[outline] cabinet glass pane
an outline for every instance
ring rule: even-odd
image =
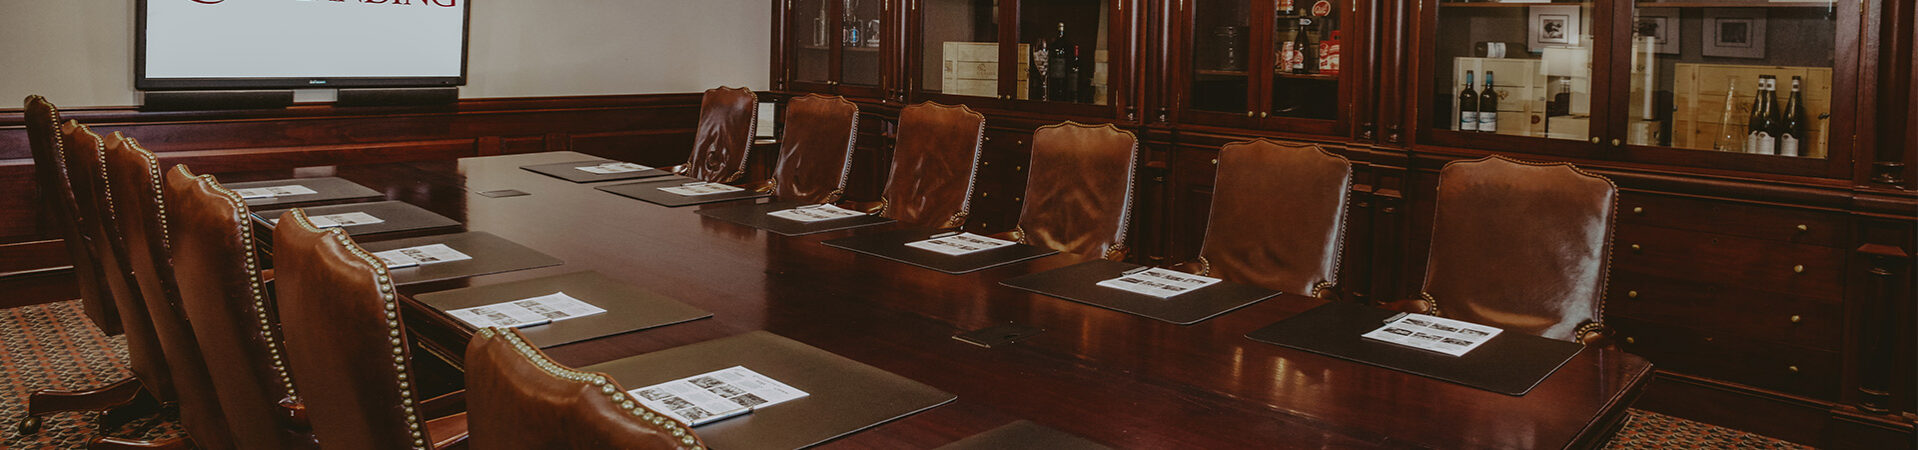
[[[1678,148],[1818,158],[1826,157],[1836,25],[1832,3],[1785,3],[1733,4],[1678,7],[1640,0],[1635,4],[1626,136],[1630,144],[1668,146]]]
[[[797,43],[793,59],[795,65],[794,76],[796,81],[817,82],[828,81],[830,76],[830,47],[835,41],[835,27],[831,24],[837,23],[831,15],[830,4],[827,0],[797,0],[794,5],[795,34],[792,39]]]
[[[1273,63],[1269,69],[1271,78],[1271,113],[1276,116],[1327,119],[1335,119],[1339,105],[1338,94],[1341,12],[1349,0],[1275,0],[1275,17],[1273,35]]]
[[[1022,0],[1019,4],[1019,39],[1024,68],[1016,93],[1019,99],[1107,105],[1110,91],[1108,80],[1108,53],[1109,0]]]
[[[881,64],[880,49],[880,28],[881,2],[886,0],[840,0],[842,4],[842,16],[840,21],[841,71],[841,84],[872,86],[878,84]]]
[[[1253,62],[1248,46],[1250,30],[1249,24],[1250,14],[1249,2],[1241,0],[1195,0],[1192,4],[1192,48],[1188,49],[1192,66],[1189,108],[1196,110],[1238,113],[1248,111],[1249,89],[1248,67]]]
[[[1430,94],[1432,129],[1578,140],[1590,137],[1594,41],[1591,30],[1595,17],[1594,2],[1536,4],[1475,2],[1440,2],[1436,32],[1435,91]]]
[[[922,0],[922,36],[920,84],[926,92],[956,95],[995,97],[999,94],[998,4],[997,0]]]

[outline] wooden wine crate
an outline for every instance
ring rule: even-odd
[[[1821,158],[1828,154],[1828,117],[1831,101],[1831,69],[1814,67],[1728,65],[1679,63],[1674,70],[1673,147],[1710,150],[1729,127],[1737,145],[1733,151],[1741,151],[1760,75],[1772,75],[1778,80],[1777,102],[1779,108],[1784,108],[1789,98],[1791,77],[1802,77],[1802,96],[1810,122],[1807,127],[1807,143],[1799,156]],[[1725,108],[1727,85],[1735,80],[1736,88],[1731,117],[1725,127],[1720,124]]]
[[[1542,73],[1540,60],[1531,59],[1455,57],[1450,91],[1455,99],[1452,107],[1456,108],[1456,94],[1465,88],[1465,71],[1474,72],[1474,90],[1483,89],[1483,77],[1488,69],[1494,73],[1494,90],[1500,96],[1499,107],[1498,134],[1536,136],[1545,136],[1545,126],[1546,76]],[[1458,130],[1457,112],[1453,111],[1451,129]]]
[[[942,65],[941,92],[946,94],[993,97],[998,96],[999,44],[991,42],[944,42],[942,50]],[[1022,57],[1015,72],[1018,80],[1016,91],[1023,96],[1028,90],[1028,58]],[[1026,56],[1029,52],[1028,44],[1019,44],[1017,54]]]

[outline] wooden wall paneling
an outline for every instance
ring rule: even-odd
[[[1851,252],[1854,269],[1848,271],[1852,312],[1855,324],[1853,345],[1847,352],[1856,370],[1847,371],[1856,375],[1847,384],[1846,400],[1866,412],[1883,413],[1914,410],[1914,341],[1914,316],[1912,259],[1918,230],[1912,223],[1885,217],[1860,216],[1857,226],[1863,243]]]

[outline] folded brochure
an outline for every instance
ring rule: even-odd
[[[928,239],[904,244],[907,246],[955,256],[968,254],[1016,244],[1015,242],[992,238],[964,232],[954,232],[935,235]]]
[[[720,183],[704,182],[692,182],[677,186],[658,188],[659,190],[683,196],[698,196],[741,191],[745,189]]]
[[[604,175],[626,173],[650,170],[653,168],[651,167],[632,163],[622,162],[610,162],[589,166],[575,167],[576,170],[584,171],[590,173]]]
[[[808,223],[862,216],[868,215],[865,213],[846,209],[830,204],[802,206],[790,209],[775,211],[766,214],[770,216],[800,222]]]
[[[308,221],[316,227],[320,228],[347,227],[383,223],[384,220],[363,212],[344,213],[313,216],[308,216]],[[276,225],[280,219],[268,219]]]
[[[1445,318],[1421,314],[1403,313],[1386,321],[1384,326],[1364,334],[1363,338],[1456,356],[1464,355],[1500,334],[1503,329]]]
[[[648,407],[688,426],[696,426],[747,413],[753,410],[808,396],[809,394],[740,366],[631,390],[629,394]]]
[[[312,189],[302,185],[287,185],[283,186],[276,186],[253,188],[236,189],[233,191],[244,199],[273,198],[300,195],[317,194],[318,192]]]
[[[1220,279],[1190,274],[1162,268],[1142,268],[1127,271],[1119,277],[1098,282],[1098,285],[1161,298],[1167,298],[1185,293],[1218,283]]]
[[[444,244],[431,244],[433,245],[420,246],[397,249],[374,253],[374,255],[382,260],[389,269],[394,269],[421,265],[472,259],[469,255],[460,252]]]
[[[604,309],[597,307],[561,292],[542,296],[487,305],[446,311],[448,314],[477,328],[493,327],[522,328],[604,313]]]

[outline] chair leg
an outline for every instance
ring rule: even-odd
[[[158,441],[144,441],[102,436],[96,436],[87,442],[87,448],[91,450],[140,449],[188,449],[193,448],[190,438],[182,437]]]
[[[100,388],[86,391],[43,391],[30,394],[26,416],[17,426],[22,435],[36,433],[41,425],[43,416],[59,412],[76,411],[105,411],[109,416],[138,417],[159,409],[159,404],[136,378],[128,378]]]

